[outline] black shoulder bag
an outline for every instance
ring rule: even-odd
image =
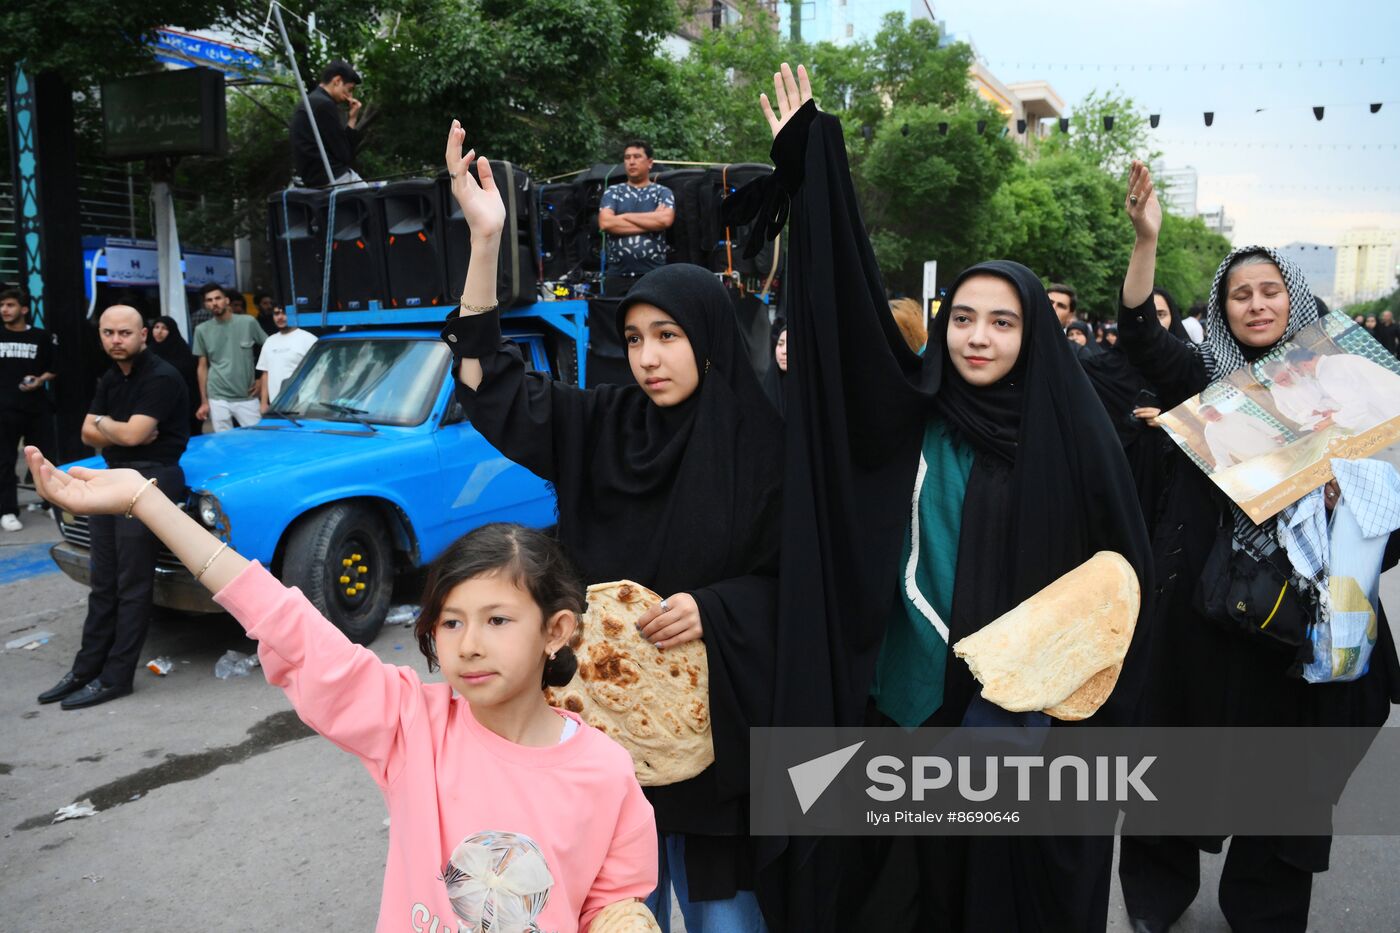
[[[1229,511],[1225,510],[1224,517],[1194,594],[1194,608],[1207,617],[1232,629],[1266,637],[1297,650],[1295,668],[1313,659],[1308,629],[1313,619],[1311,604],[1297,589],[1292,580],[1286,553],[1281,548],[1262,561],[1233,546]]]

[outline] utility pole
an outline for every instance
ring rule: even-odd
[[[794,43],[799,43],[802,41],[801,30],[801,16],[803,3],[802,0],[789,0],[790,24],[790,40]]]

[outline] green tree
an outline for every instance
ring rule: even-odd
[[[1038,145],[1043,151],[1051,155],[1069,151],[1110,173],[1126,178],[1126,173],[1133,159],[1149,162],[1160,156],[1160,152],[1150,149],[1149,119],[1142,114],[1132,99],[1116,91],[1094,91],[1089,93],[1071,113],[1069,136],[1054,131]],[[1111,118],[1111,127],[1105,125],[1105,117]]]
[[[31,72],[57,72],[76,88],[90,87],[101,80],[149,70],[154,66],[151,47],[157,28],[177,23],[189,29],[205,28],[216,23],[249,22],[266,7],[252,0],[143,0],[139,3],[104,0],[65,0],[61,2],[8,3],[0,14],[0,61],[8,63],[23,62]]]

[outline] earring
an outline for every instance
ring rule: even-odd
[[[556,660],[556,656],[557,652],[551,652],[549,655],[549,660],[552,661]]]

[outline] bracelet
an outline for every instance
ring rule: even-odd
[[[132,498],[125,513],[124,517],[129,519],[133,517],[133,511],[136,504],[139,499],[146,490],[153,485],[157,485],[157,479],[153,477],[147,480]]]
[[[194,576],[195,581],[199,581],[205,573],[209,570],[213,563],[229,546],[229,542],[223,542],[220,546],[210,557],[199,571]]]
[[[493,311],[499,306],[498,302],[494,302],[488,305],[469,305],[463,302],[460,306],[460,313],[463,315],[476,315],[486,313]]]

